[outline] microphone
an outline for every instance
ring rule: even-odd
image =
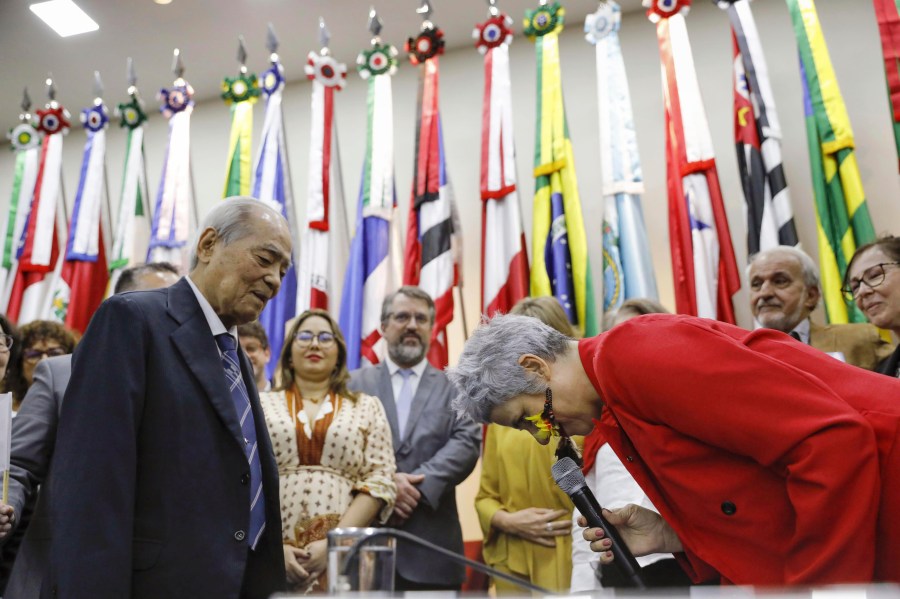
[[[558,460],[551,468],[553,478],[562,491],[566,493],[584,517],[591,528],[601,528],[612,543],[611,551],[614,557],[613,564],[620,572],[635,588],[645,589],[646,585],[641,576],[641,568],[614,526],[609,523],[602,514],[602,510],[594,495],[588,487],[580,467],[571,458],[565,457]]]
[[[408,532],[390,528],[368,528],[365,535],[355,541],[346,554],[343,568],[341,574],[348,575],[351,563],[361,550],[362,546],[371,540],[384,537],[390,537],[403,540],[420,546],[456,563],[462,564],[493,577],[503,579],[522,588],[544,596],[557,594],[545,588],[535,585],[528,581],[495,569],[424,540]]]

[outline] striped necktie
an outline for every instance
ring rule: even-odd
[[[254,550],[265,528],[265,501],[263,489],[261,465],[258,451],[254,419],[247,389],[241,374],[235,340],[230,334],[224,333],[215,336],[217,344],[222,353],[222,362],[227,383],[236,411],[244,440],[244,449],[250,468],[250,523],[247,538],[250,548]]]

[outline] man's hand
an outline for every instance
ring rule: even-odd
[[[394,475],[395,483],[397,487],[397,495],[391,520],[397,524],[401,524],[411,517],[421,498],[421,492],[415,487],[425,479],[425,474],[419,474],[415,475],[406,473],[399,472]]]
[[[0,503],[0,539],[4,539],[12,529],[15,519],[15,515],[14,508],[9,505]]]
[[[508,512],[504,510],[498,510],[492,518],[491,525],[503,532],[517,536],[534,543],[548,547],[553,547],[557,544],[555,537],[570,535],[572,525],[571,518],[556,521],[564,516],[572,516],[568,510],[531,507],[514,512]]]
[[[683,550],[681,542],[674,530],[656,512],[633,504],[614,510],[603,510],[603,515],[610,524],[614,525],[632,554],[639,557],[653,553],[675,553]],[[611,550],[611,542],[605,535],[601,528],[588,528],[583,531],[583,538],[589,542],[592,550],[600,553],[600,562],[607,565],[613,561],[613,554]],[[588,526],[583,516],[578,519],[579,526]]]
[[[309,554],[304,550],[291,545],[283,544],[283,549],[285,564],[287,580],[292,587],[298,585],[309,577],[307,572],[300,563],[300,560],[305,560],[309,558]]]

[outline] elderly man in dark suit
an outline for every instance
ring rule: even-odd
[[[9,503],[13,510],[14,531],[8,536],[6,531],[0,531],[3,547],[4,598],[9,599],[28,599],[40,596],[41,583],[48,567],[50,538],[49,507],[52,495],[51,486],[43,484],[51,462],[62,401],[71,373],[71,354],[42,360],[35,368],[34,380],[13,423],[12,431]],[[114,290],[115,294],[168,287],[179,279],[177,268],[170,263],[151,263],[133,266],[122,271]]]
[[[285,577],[281,540],[277,469],[248,359],[237,348],[237,326],[255,319],[277,291],[290,262],[291,240],[287,223],[279,213],[251,198],[230,198],[215,207],[200,226],[196,243],[191,247],[191,274],[169,288],[114,296],[100,307],[73,357],[72,374],[64,400],[50,480],[56,499],[51,506],[52,532],[50,579],[42,591],[59,597],[112,598],[264,598],[283,588]]]
[[[382,334],[388,346],[388,356],[381,364],[360,369],[351,373],[351,389],[377,396],[382,402],[391,427],[397,467],[397,497],[391,524],[437,545],[458,553],[463,553],[463,542],[454,489],[471,473],[479,457],[481,437],[480,427],[470,420],[459,420],[451,411],[450,404],[455,392],[444,373],[428,364],[426,359],[435,317],[435,306],[431,297],[419,288],[408,286],[385,298],[381,319]],[[398,544],[396,590],[460,589],[465,577],[465,568],[433,553],[400,540]]]

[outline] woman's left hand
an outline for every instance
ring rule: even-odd
[[[309,556],[306,560],[298,559],[299,564],[307,571],[309,577],[301,583],[301,587],[309,586],[324,572],[327,566],[327,540],[321,539],[308,544],[304,549],[308,552]],[[323,591],[327,589],[319,589]]]

